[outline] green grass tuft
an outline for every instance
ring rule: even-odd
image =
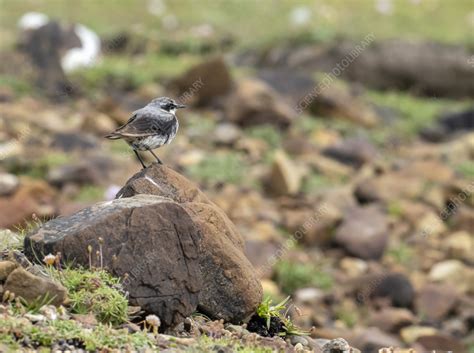
[[[322,270],[317,266],[313,264],[305,264],[293,262],[285,260],[281,260],[275,267],[275,277],[276,281],[284,293],[290,294],[294,293],[296,289],[307,287],[317,287],[323,290],[329,290],[333,284],[333,280],[330,274]]]
[[[68,291],[68,296],[70,300],[71,312],[79,314],[86,314],[92,312],[100,322],[115,325],[123,324],[128,318],[128,301],[122,289],[119,279],[114,277],[106,271],[100,269],[88,270],[81,268],[74,268],[68,267],[60,271],[51,268],[50,272],[53,278],[65,286]]]

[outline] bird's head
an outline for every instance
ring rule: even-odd
[[[174,100],[170,98],[166,97],[159,97],[161,98],[156,98],[151,101],[150,105],[157,108],[164,110],[168,112],[175,113],[176,109],[185,108],[186,106],[182,104],[178,103]]]

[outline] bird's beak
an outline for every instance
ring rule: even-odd
[[[186,105],[177,103],[176,106],[177,109],[186,108]]]

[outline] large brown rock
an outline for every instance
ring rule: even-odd
[[[181,76],[174,80],[171,84],[171,88],[175,90],[181,101],[187,104],[195,103],[199,105],[203,105],[211,102],[216,98],[225,94],[231,89],[233,83],[230,72],[223,58],[221,57],[215,57],[207,60],[191,68]]]
[[[207,198],[193,183],[171,169],[162,165],[154,164],[132,177],[118,193],[117,197],[123,198],[143,193],[168,197],[181,205],[188,213],[193,220],[201,236],[201,242],[199,262],[204,281],[203,287],[199,294],[199,309],[212,318],[235,322],[242,322],[253,313],[262,299],[262,289],[254,270],[252,266],[244,254],[244,242],[242,237],[235,226],[221,209]]]
[[[212,318],[235,322],[243,321],[253,314],[262,297],[262,289],[251,265],[243,254],[244,244],[243,239],[227,216],[187,179],[165,166],[154,164],[132,177],[118,193],[116,200],[100,203],[83,210],[68,218],[60,218],[47,223],[35,233],[27,237],[26,244],[27,254],[31,259],[34,252],[42,254],[61,252],[68,261],[74,259],[77,264],[88,265],[89,261],[87,250],[88,245],[93,246],[94,252],[99,248],[99,236],[103,238],[102,252],[104,266],[116,275],[125,278],[124,283],[133,303],[141,306],[144,310],[157,314],[165,326],[172,326],[180,322],[198,308]],[[99,266],[95,259],[93,265]]]
[[[203,285],[199,264],[199,233],[193,221],[183,207],[170,199],[151,195],[138,195],[132,198],[120,199],[100,203],[80,211],[72,216],[54,219],[44,225],[25,239],[25,253],[31,260],[44,254],[61,252],[65,262],[73,262],[78,265],[89,266],[88,245],[93,247],[93,266],[101,266],[95,255],[96,250],[102,251],[102,265],[115,275],[124,278],[124,286],[129,293],[132,304],[138,305],[148,312],[157,314],[165,326],[177,324],[196,309],[198,302],[198,295]],[[99,237],[104,240],[101,246]]]
[[[227,120],[241,126],[252,126],[262,124],[270,124],[282,128],[288,127],[296,117],[296,112],[290,105],[286,103],[283,97],[281,96],[264,82],[257,80],[246,79],[237,83],[236,87],[229,97],[226,106],[226,116]]]
[[[15,296],[20,297],[29,302],[44,298],[51,300],[51,304],[55,305],[59,305],[63,304],[67,296],[67,291],[63,286],[48,279],[36,276],[20,267],[12,271],[5,282],[4,291],[8,291],[15,294]]]

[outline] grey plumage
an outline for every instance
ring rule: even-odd
[[[145,166],[137,151],[150,151],[161,165],[161,160],[154,154],[152,150],[160,147],[165,144],[169,144],[175,137],[179,127],[179,123],[175,114],[176,110],[185,106],[177,103],[173,100],[166,97],[161,97],[154,100],[144,107],[134,112],[128,122],[111,133],[104,137],[111,139],[124,139],[132,148],[136,154],[145,169]]]

